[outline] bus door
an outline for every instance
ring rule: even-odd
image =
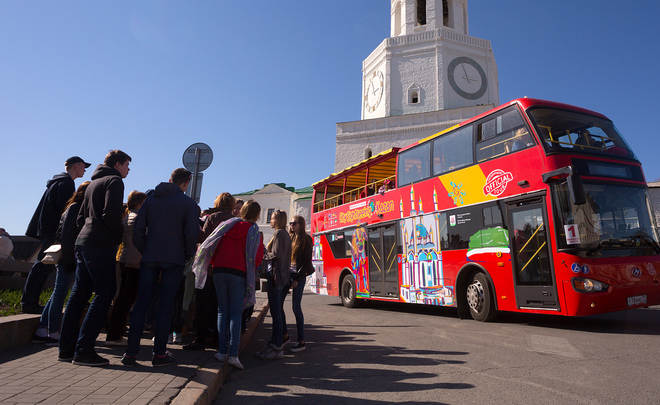
[[[547,237],[547,216],[543,196],[532,199],[507,203],[511,249],[511,254],[517,304],[519,308],[529,308],[555,310],[559,310],[559,303],[556,286],[551,264],[551,252]]]
[[[368,229],[368,243],[369,271],[369,291],[371,296],[395,297],[399,298],[398,265],[397,258],[396,229],[395,224],[388,225]]]

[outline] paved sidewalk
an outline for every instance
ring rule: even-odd
[[[168,349],[178,361],[178,366],[151,367],[151,339],[143,339],[137,367],[125,367],[120,362],[125,347],[104,347],[105,334],[101,334],[97,342],[97,353],[111,361],[109,365],[101,368],[80,366],[57,361],[58,348],[36,344],[27,344],[0,353],[0,404],[33,404],[37,403],[92,404],[209,404],[220,389],[229,370],[213,358],[214,351],[183,351],[180,345],[168,345]],[[241,353],[268,310],[266,294],[257,291],[257,302],[250,325],[241,338]]]

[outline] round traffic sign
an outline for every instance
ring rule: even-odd
[[[184,153],[182,159],[185,168],[193,172],[201,172],[207,169],[213,161],[213,153],[210,147],[203,143],[195,143],[188,147]]]

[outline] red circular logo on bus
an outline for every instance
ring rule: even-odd
[[[500,169],[496,169],[490,173],[487,177],[485,186],[483,187],[483,191],[485,195],[491,195],[496,197],[504,193],[509,182],[513,179],[513,175],[509,172],[505,172]]]

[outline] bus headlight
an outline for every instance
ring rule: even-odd
[[[602,292],[607,291],[610,285],[592,279],[586,278],[572,278],[572,284],[574,289],[578,292],[585,293],[598,292]]]

